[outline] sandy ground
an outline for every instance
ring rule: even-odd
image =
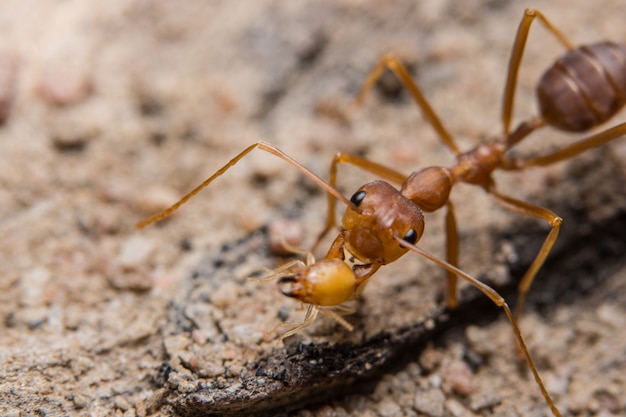
[[[152,416],[256,413],[286,391],[290,395],[270,414],[308,416],[541,416],[550,414],[533,379],[516,367],[510,325],[496,308],[474,313],[479,321],[464,321],[430,342],[400,353],[401,359],[379,366],[377,374],[355,373],[330,390],[315,385],[317,395],[260,371],[261,360],[291,358],[298,349],[356,349],[384,334],[394,334],[442,313],[443,272],[414,255],[380,270],[364,292],[356,314],[347,318],[356,328],[351,334],[325,318],[277,348],[275,325],[298,319],[298,304],[280,295],[274,286],[246,282],[247,275],[286,260],[270,252],[268,232],[288,219],[303,247],[309,247],[325,222],[325,195],[290,166],[262,152],[255,151],[166,222],[138,231],[132,227],[138,220],[168,206],[257,139],[269,141],[325,179],[334,152],[353,152],[408,173],[420,166],[452,164],[451,156],[405,94],[393,98],[394,84],[373,93],[363,108],[348,114],[342,113],[381,54],[392,51],[408,63],[436,110],[464,148],[500,132],[500,101],[508,55],[526,1],[402,1],[353,0],[281,2],[268,0],[175,2],[140,0],[89,1],[5,0],[0,6],[0,254],[0,415]],[[565,218],[560,254],[537,278],[548,283],[531,293],[522,329],[547,386],[564,416],[617,416],[626,414],[625,270],[619,256],[625,215],[626,140],[619,140],[565,164],[497,177],[501,191],[551,208]],[[516,276],[515,262],[538,248],[547,228],[500,209],[480,190],[462,186],[453,193],[461,234],[461,267],[469,273],[505,286]],[[626,39],[626,3],[619,1],[556,0],[540,7],[576,43]],[[563,48],[539,26],[532,31],[520,78],[515,120],[533,113],[534,84]],[[540,152],[571,141],[572,136],[546,129],[524,144],[520,152]],[[429,215],[422,246],[443,255],[442,215]],[[342,166],[338,188],[347,194],[373,176]],[[535,229],[525,247],[517,237]],[[561,298],[559,283],[573,286]]]

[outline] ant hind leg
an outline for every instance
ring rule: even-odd
[[[533,166],[545,166],[572,158],[587,150],[600,146],[620,137],[626,135],[626,123],[622,123],[593,135],[579,140],[561,149],[546,155],[538,157],[526,159],[510,159],[504,169],[513,170],[519,170]]]
[[[550,33],[568,50],[573,49],[573,44],[568,40],[566,36],[557,29],[540,11],[533,9],[526,9],[520,22],[511,53],[503,97],[502,114],[503,132],[506,137],[509,134],[515,94],[519,69],[532,22],[537,18]]]
[[[556,240],[559,232],[562,219],[548,209],[502,195],[492,189],[489,191],[499,204],[508,210],[523,215],[537,218],[547,221],[551,228],[538,253],[518,285],[518,300],[515,312],[515,318],[518,322],[521,317],[526,296],[538,271],[544,263]]]
[[[447,130],[417,84],[413,79],[409,72],[399,59],[393,55],[387,54],[382,57],[374,68],[370,73],[360,90],[355,100],[355,105],[361,105],[368,93],[382,75],[385,68],[393,72],[407,89],[422,112],[424,117],[433,127],[443,143],[447,147],[456,155],[460,153],[460,149],[452,136]]]

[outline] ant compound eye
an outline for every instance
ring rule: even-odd
[[[351,201],[354,205],[358,207],[362,202],[367,194],[366,191],[361,190],[361,191],[356,192],[350,199],[350,203]]]
[[[415,244],[417,242],[418,236],[417,232],[413,229],[409,229],[402,239],[407,242],[411,244]]]

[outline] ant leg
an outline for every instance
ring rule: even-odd
[[[293,269],[301,270],[305,268],[308,263],[306,264],[300,260],[292,260],[274,269],[270,269],[264,268],[265,274],[258,277],[247,277],[246,280],[252,282],[262,283],[266,283],[271,281],[276,280],[284,276],[292,274]]]
[[[332,308],[334,309],[319,308],[319,312],[333,319],[348,331],[353,331],[354,327],[344,319],[341,316],[341,314],[351,314],[356,310],[353,308],[340,309]]]
[[[286,338],[302,331],[311,325],[314,322],[319,312],[333,319],[342,326],[349,331],[353,331],[354,327],[339,315],[342,314],[351,314],[356,310],[352,307],[348,306],[343,307],[321,308],[318,306],[310,304],[307,308],[306,314],[303,322],[298,324],[294,323],[285,323],[279,325],[275,328],[286,327],[296,326],[279,336],[279,342],[282,342]]]
[[[456,267],[458,266],[458,256],[459,252],[458,241],[458,236],[456,220],[454,214],[454,208],[451,202],[449,200],[446,204],[447,210],[445,219],[446,227],[446,232],[447,262]],[[454,309],[458,306],[457,291],[457,278],[456,274],[450,271],[447,271],[447,288],[448,292],[447,297],[447,304],[449,309]]]
[[[502,195],[490,188],[490,193],[500,205],[509,210],[516,213],[541,219],[546,221],[550,224],[551,229],[544,241],[542,246],[531,265],[523,277],[518,286],[518,302],[516,307],[515,316],[516,320],[520,320],[526,296],[533,281],[538,271],[543,264],[554,244],[559,232],[562,219],[548,209]]]
[[[405,241],[399,237],[395,237],[399,244],[404,247],[438,265],[449,272],[453,273],[471,284],[492,300],[495,304],[503,309],[512,327],[515,337],[522,352],[546,402],[555,417],[561,417],[560,413],[556,407],[541,378],[531,357],[516,320],[506,302],[494,289],[447,262],[442,260],[422,249]]]
[[[332,195],[348,206],[353,206],[353,204],[334,188],[318,176],[290,157],[273,145],[262,141],[258,141],[245,149],[237,155],[211,176],[169,208],[162,211],[137,223],[135,228],[142,228],[161,220],[171,214],[213,181],[224,173],[233,166],[254,149],[258,148],[282,159],[300,171],[328,193]]]
[[[374,68],[370,73],[360,90],[355,100],[356,105],[361,105],[367,94],[382,75],[385,68],[393,72],[408,90],[422,112],[425,118],[433,127],[444,144],[456,155],[460,153],[460,149],[452,136],[446,129],[417,84],[413,79],[408,71],[398,58],[389,54],[382,57]]]
[[[303,322],[299,324],[291,323],[285,323],[276,327],[284,327],[295,326],[286,332],[282,334],[279,338],[279,342],[281,342],[286,338],[300,332],[312,324],[316,318],[319,311],[319,308],[315,305],[310,304],[307,309],[305,317]]]
[[[350,301],[348,301],[348,302],[334,306],[326,307],[324,309],[325,311],[329,311],[329,310],[336,314],[341,315],[347,315],[355,313],[357,308],[355,304]],[[359,297],[355,296],[353,300],[351,301],[353,301]]]
[[[573,45],[540,11],[533,9],[526,9],[520,22],[511,53],[503,97],[502,114],[503,132],[506,137],[510,132],[510,126],[518,74],[530,27],[533,21],[537,18],[549,32],[558,39],[561,44],[567,49],[573,49]]]
[[[331,164],[328,184],[334,189],[336,188],[337,172],[337,165],[344,163],[351,164],[390,182],[395,183],[399,185],[403,183],[406,178],[406,176],[388,167],[355,155],[338,152],[333,157]],[[324,228],[317,238],[310,252],[315,251],[321,241],[334,226],[335,228],[336,218],[335,207],[336,199],[332,194],[328,193],[328,209],[326,223]]]
[[[543,156],[526,160],[510,159],[503,168],[510,170],[517,170],[532,166],[546,166],[564,160],[571,158],[589,149],[602,145],[626,134],[626,122],[618,125],[586,138],[579,140],[568,146],[553,153]]]

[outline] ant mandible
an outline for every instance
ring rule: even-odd
[[[544,166],[571,158],[589,149],[606,143],[626,133],[626,122],[578,141],[562,149],[544,156],[528,159],[511,158],[507,152],[534,131],[547,125],[564,131],[583,132],[611,119],[626,103],[626,46],[608,41],[576,47],[537,10],[527,9],[520,23],[511,54],[502,105],[502,134],[466,152],[462,152],[402,63],[392,55],[384,56],[370,73],[356,99],[360,104],[386,68],[392,71],[406,87],[422,112],[442,141],[456,156],[456,164],[450,168],[436,166],[422,169],[406,176],[388,167],[355,155],[338,152],[332,160],[329,181],[325,181],[274,146],[262,141],[252,144],[171,207],[138,223],[137,227],[142,228],[169,215],[253,150],[257,148],[283,159],[311,179],[328,193],[328,212],[326,224],[315,245],[335,226],[335,205],[337,199],[347,206],[340,232],[323,259],[316,261],[311,252],[291,248],[294,252],[306,254],[306,262],[295,260],[269,272],[260,281],[278,280],[282,293],[309,305],[304,321],[282,335],[281,339],[301,331],[312,323],[319,312],[331,316],[346,328],[352,327],[339,316],[352,310],[342,304],[357,297],[370,277],[382,266],[393,262],[409,251],[424,257],[447,271],[448,279],[447,305],[452,308],[457,306],[456,281],[458,276],[476,287],[505,311],[521,350],[549,407],[556,417],[560,414],[544,385],[529,353],[517,323],[529,288],[556,240],[562,219],[548,209],[509,197],[498,192],[491,174],[497,169],[520,170],[533,166]],[[551,228],[538,253],[519,285],[519,297],[515,316],[506,302],[495,290],[457,268],[458,240],[454,209],[449,197],[453,184],[463,182],[480,186],[502,206],[510,211],[547,221]],[[510,128],[518,72],[531,25],[536,18],[566,47],[567,52],[544,73],[538,85],[539,115],[520,123],[514,130]],[[447,263],[416,246],[424,231],[424,212],[434,211],[446,206]],[[337,166],[342,163],[351,164],[376,175],[383,179],[362,185],[349,200],[336,190]],[[399,190],[383,180],[400,185]]]

